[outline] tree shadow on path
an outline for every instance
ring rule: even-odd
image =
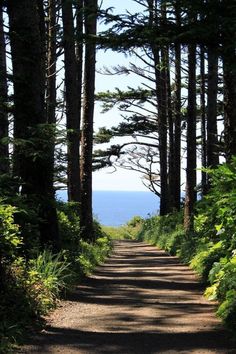
[[[108,259],[106,263],[98,268],[94,275],[88,278],[70,294],[68,300],[61,309],[56,310],[57,315],[43,333],[34,336],[26,346],[22,349],[21,353],[84,353],[88,354],[99,353],[109,354],[118,353],[127,354],[134,353],[146,354],[163,353],[226,353],[236,353],[233,343],[229,341],[227,333],[216,318],[214,313],[215,306],[203,298],[202,294],[203,288],[195,275],[188,267],[181,264],[177,258],[146,244],[129,241],[120,241],[116,243],[113,255]]]

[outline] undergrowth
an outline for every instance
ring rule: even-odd
[[[142,226],[144,222],[144,218],[143,220],[140,216],[134,216],[127,224],[120,226],[116,227],[108,226],[102,226],[102,230],[112,238],[110,239],[123,240],[121,239],[130,240],[135,239]]]
[[[41,251],[35,247],[32,254],[28,253],[26,258],[22,251],[23,239],[19,227],[15,222],[14,216],[17,210],[9,205],[0,204],[0,229],[1,233],[0,242],[0,268],[1,283],[3,287],[0,291],[0,353],[5,354],[12,352],[15,344],[20,343],[25,334],[36,323],[40,325],[42,317],[55,307],[58,303],[59,299],[65,296],[67,291],[71,289],[82,277],[92,272],[96,265],[102,262],[108,255],[112,247],[110,239],[104,232],[95,220],[94,227],[96,234],[96,240],[93,244],[80,239],[80,229],[78,213],[78,206],[74,203],[59,203],[58,205],[58,215],[62,248],[61,252],[54,254],[49,248]]]

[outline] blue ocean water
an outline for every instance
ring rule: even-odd
[[[93,191],[93,212],[96,219],[102,224],[108,226],[119,226],[124,224],[128,221],[134,216],[140,216],[145,218],[151,215],[157,214],[159,207],[159,198],[150,192],[140,191]],[[66,200],[66,191],[59,191],[57,194],[60,199]]]

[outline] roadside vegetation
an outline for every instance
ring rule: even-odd
[[[145,221],[141,230],[137,236],[139,240],[145,240],[166,250],[172,255],[178,255],[182,261],[188,263],[198,273],[202,280],[206,285],[205,295],[208,299],[218,301],[218,307],[217,314],[236,337],[236,159],[234,158],[230,164],[224,164],[211,171],[207,171],[211,177],[211,191],[199,201],[196,206],[194,220],[194,231],[191,233],[186,233],[183,225],[183,212],[174,213],[163,216],[155,216]]]
[[[129,222],[125,224],[118,227],[106,226],[102,226],[102,230],[107,234],[108,234],[111,239],[121,240],[124,239],[129,240],[135,239],[138,232],[140,232],[142,226],[144,222],[144,218],[143,220],[140,216],[134,216]]]
[[[66,296],[66,293],[86,275],[92,272],[95,266],[103,261],[108,255],[112,246],[110,239],[102,230],[98,223],[94,221],[94,228],[96,232],[96,240],[92,243],[82,240],[80,236],[80,221],[78,215],[78,203],[57,203],[57,208],[61,245],[61,249],[58,253],[49,248],[42,250],[39,245],[37,235],[32,240],[30,249],[25,248],[24,240],[26,236],[15,220],[22,215],[28,215],[30,210],[24,210],[5,204],[3,200],[0,205],[0,228],[1,236],[0,240],[1,258],[1,275],[4,285],[0,290],[0,352],[5,354],[12,351],[15,344],[19,343],[35,324],[41,326],[43,322],[42,317],[57,306],[59,299]],[[33,234],[33,226],[28,224],[28,232],[30,227]]]

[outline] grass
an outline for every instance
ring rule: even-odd
[[[141,217],[135,216],[126,224],[118,227],[106,226],[102,226],[102,230],[105,234],[109,235],[110,238],[116,240],[132,240],[136,239],[137,235],[140,231],[142,227],[144,221]]]

